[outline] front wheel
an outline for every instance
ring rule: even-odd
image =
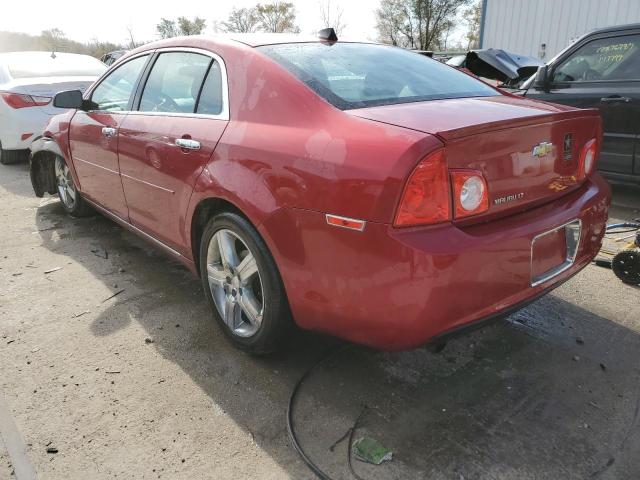
[[[225,212],[214,216],[204,229],[200,250],[200,268],[205,294],[212,308],[216,320],[226,335],[236,347],[253,354],[266,354],[279,349],[283,344],[289,332],[292,322],[284,288],[275,263],[263,240],[255,229],[246,219],[234,213]]]
[[[93,212],[83,199],[77,189],[70,171],[66,163],[63,158],[56,156],[55,160],[54,169],[56,181],[56,185],[58,196],[66,212],[73,216],[80,217],[89,215]]]

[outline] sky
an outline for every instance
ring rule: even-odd
[[[158,39],[155,27],[162,17],[168,18],[200,16],[207,21],[207,33],[213,33],[212,26],[214,20],[226,20],[232,7],[249,7],[255,5],[260,0],[154,0],[146,1],[124,0],[109,0],[105,2],[69,0],[55,2],[40,0],[24,0],[20,3],[9,0],[4,0],[0,20],[0,30],[38,34],[45,29],[58,28],[64,32],[68,38],[80,41],[88,41],[93,39],[123,43],[129,40],[127,27],[131,27],[136,41],[146,41]],[[375,21],[375,11],[379,5],[379,0],[331,0],[333,6],[339,5],[343,10],[343,22],[347,24],[343,34],[349,37],[372,40],[376,38]],[[312,33],[320,29],[320,0],[288,0],[296,6],[297,22],[303,33]],[[270,0],[262,0],[263,4]]]

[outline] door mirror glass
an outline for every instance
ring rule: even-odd
[[[82,109],[84,104],[83,99],[83,93],[79,90],[72,90],[70,91],[65,91],[57,93],[54,97],[53,103],[54,107],[60,108],[71,109]]]

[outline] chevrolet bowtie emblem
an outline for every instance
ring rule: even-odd
[[[532,154],[533,156],[538,157],[543,157],[552,152],[553,145],[549,142],[541,142],[533,147]]]

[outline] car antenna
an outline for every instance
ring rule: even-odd
[[[330,27],[329,28],[325,28],[319,31],[318,33],[318,37],[322,40],[324,40],[330,42],[336,42],[338,41],[338,37],[334,29]]]

